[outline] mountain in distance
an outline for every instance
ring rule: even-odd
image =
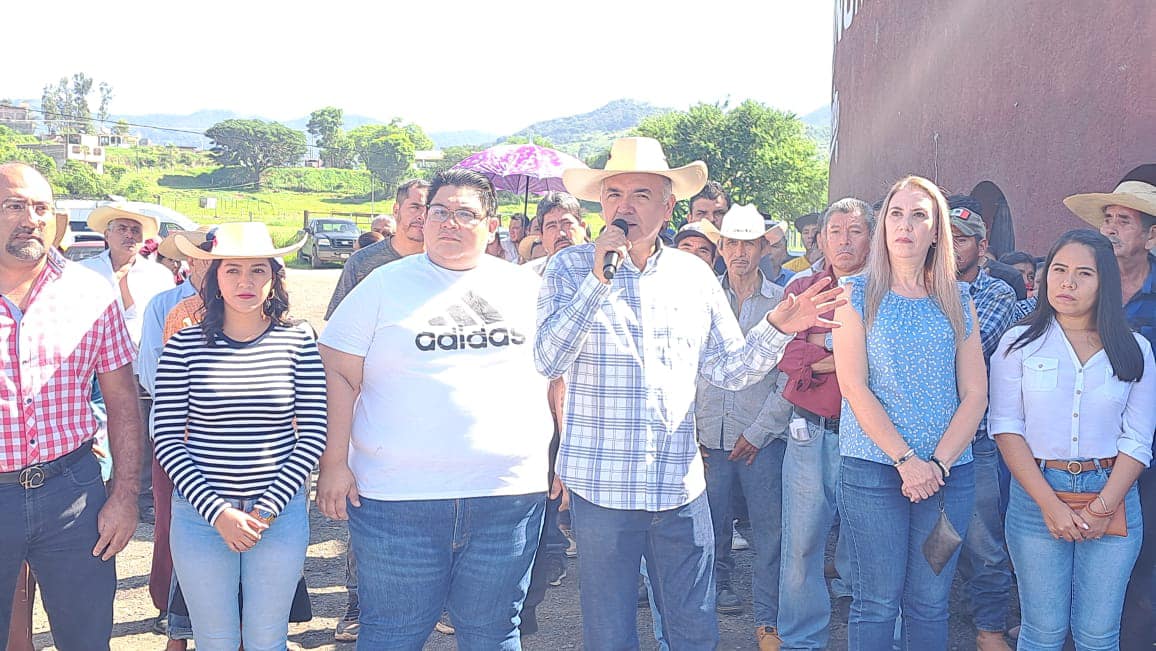
[[[819,148],[820,154],[825,155],[829,151],[832,131],[830,105],[827,104],[799,118],[807,126],[807,133]]]
[[[502,136],[498,134],[475,130],[465,130],[461,131],[437,132],[427,134],[438,149],[456,146],[484,146],[497,140]]]

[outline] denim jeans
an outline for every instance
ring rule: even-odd
[[[522,610],[524,627],[520,628],[524,634],[536,632],[537,628],[535,612],[536,607],[543,602],[550,580],[555,577],[548,576],[557,563],[565,564],[564,552],[569,543],[558,527],[558,510],[561,505],[561,496],[554,499],[546,499],[543,527],[536,556],[532,568],[530,582]]]
[[[174,566],[192,623],[195,644],[198,651],[236,651],[243,641],[246,651],[283,651],[286,647],[290,610],[296,586],[303,570],[309,535],[306,491],[302,490],[291,500],[253,548],[243,553],[234,552],[228,548],[217,531],[175,490],[172,499],[172,517],[170,543]],[[235,507],[248,512],[253,508],[255,500],[228,500]],[[238,584],[245,597],[243,616],[238,604]]]
[[[975,482],[972,463],[955,466],[945,485],[930,499],[914,504],[901,494],[902,481],[897,470],[889,465],[843,456],[838,497],[842,525],[846,528],[851,553],[853,598],[848,625],[848,648],[852,651],[875,651],[891,648],[897,619],[902,607],[903,629],[901,648],[913,651],[947,648],[948,620],[948,598],[958,556],[958,550],[938,575],[933,572],[921,549],[938,521],[941,502],[949,520],[961,536],[965,536],[973,509]]]
[[[1123,648],[1148,648],[1156,645],[1156,590],[1156,467],[1151,466],[1142,473],[1138,482],[1143,523],[1143,540],[1139,556],[1132,574],[1125,600],[1121,644]]]
[[[1038,506],[1013,477],[1006,527],[1009,550],[1018,574],[1021,615],[1021,627],[1018,649],[1030,651],[1062,648],[1070,627],[1077,651],[1119,649],[1120,621],[1126,587],[1140,548],[1143,526],[1138,489],[1134,484],[1126,495],[1124,503],[1128,524],[1128,537],[1105,536],[1100,539],[1076,543],[1053,539]],[[1042,469],[1044,477],[1054,490],[1098,493],[1106,483],[1110,472],[1100,469],[1074,475],[1061,469]]]
[[[610,509],[598,506],[571,492],[571,505],[575,536],[581,552],[578,559],[584,648],[602,651],[634,650],[640,648],[636,624],[639,567],[644,556],[657,608],[661,616],[663,637],[673,651],[712,649],[719,643],[718,621],[715,611],[714,560],[714,538],[707,495],[702,494],[681,507],[659,512]]]
[[[1007,623],[1012,578],[1000,510],[999,457],[995,442],[984,434],[972,444],[973,464],[975,475],[975,502],[972,516],[962,548],[959,563],[959,573],[965,581],[970,610],[976,628],[982,631],[1005,631]]]
[[[7,640],[16,581],[23,562],[27,560],[39,585],[56,647],[62,651],[107,651],[113,624],[113,602],[117,582],[114,560],[103,561],[91,554],[98,540],[97,517],[107,498],[100,466],[95,456],[88,454],[38,488],[26,489],[18,484],[0,484],[0,641]]]
[[[728,460],[729,451],[709,448],[709,457],[705,459],[707,492],[715,541],[715,574],[716,590],[729,589],[735,564],[731,552],[732,524],[735,517],[729,498],[736,483],[741,486],[750,520],[755,558],[752,564],[752,589],[755,625],[776,627],[778,618],[782,520],[782,476],[785,441],[777,439],[768,442],[749,466],[745,460]]]
[[[640,563],[640,574],[646,590],[651,612],[652,624],[652,631],[656,642],[660,651],[670,651],[670,648],[666,641],[663,631],[662,622],[662,617],[657,605],[654,594],[654,589],[650,582],[646,566],[645,556]]]
[[[543,493],[521,495],[436,500],[384,501],[361,498],[361,507],[350,508],[350,538],[358,563],[359,583],[360,621],[357,649],[420,650],[445,608],[456,630],[456,646],[465,651],[487,649],[520,650],[518,625],[542,526],[545,498]]]
[[[840,462],[838,433],[831,429],[807,422],[808,440],[788,439],[783,466],[783,509],[782,564],[779,593],[792,596],[779,602],[778,629],[783,649],[824,649],[828,647],[831,603],[824,574],[824,553],[837,508],[836,497],[839,480]],[[851,572],[846,527],[841,526],[836,547],[835,564],[840,576],[831,583],[836,596],[849,596]]]

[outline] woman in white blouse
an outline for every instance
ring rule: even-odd
[[[1008,330],[991,362],[989,431],[993,432],[1013,478],[1006,522],[1006,540],[1018,575],[1022,622],[1018,649],[1061,649],[1070,628],[1077,649],[1118,649],[1121,611],[1127,583],[1141,546],[1142,522],[1136,479],[1152,459],[1153,432],[1156,427],[1156,368],[1150,343],[1127,329],[1122,308],[1120,272],[1109,239],[1092,230],[1073,230],[1064,234],[1049,253],[1039,285],[1040,304],[1025,324]],[[1119,528],[1121,514],[1126,517],[1126,536],[1109,533],[1110,525]],[[1064,501],[1057,492],[1080,493]]]

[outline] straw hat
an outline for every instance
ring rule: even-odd
[[[211,251],[204,251],[186,237],[178,237],[174,241],[179,251],[189,258],[214,260],[234,258],[276,258],[295,251],[303,246],[305,238],[285,247],[275,247],[264,223],[257,222],[223,223],[208,232],[205,239],[212,242]]]
[[[143,240],[149,240],[157,237],[159,230],[158,220],[154,217],[130,210],[122,204],[115,203],[95,208],[89,215],[87,221],[88,227],[95,232],[103,234],[107,229],[109,222],[118,219],[124,219],[136,221],[141,225]]]
[[[187,256],[178,249],[175,241],[178,237],[186,239],[199,248],[199,247],[206,239],[207,234],[214,227],[206,225],[204,225],[193,231],[176,231],[172,232],[163,240],[160,243],[157,250],[160,255],[172,259],[182,261],[187,260]]]
[[[1152,215],[1156,215],[1156,186],[1142,181],[1132,180],[1120,183],[1112,193],[1090,193],[1073,195],[1064,199],[1064,204],[1075,214],[1096,228],[1101,226],[1104,218],[1103,211],[1107,206],[1118,205]]]
[[[702,189],[708,179],[706,164],[699,160],[675,169],[670,169],[660,143],[656,139],[641,137],[630,137],[614,140],[605,169],[570,168],[563,172],[563,183],[569,193],[582,200],[598,202],[601,198],[601,184],[606,178],[627,173],[648,173],[666,177],[672,181],[675,199],[688,199]]]

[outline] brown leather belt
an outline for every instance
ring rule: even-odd
[[[1043,463],[1046,468],[1065,470],[1073,475],[1078,475],[1083,472],[1096,470],[1097,467],[1106,469],[1113,467],[1117,459],[1114,457],[1086,461],[1064,460],[1048,460],[1036,459],[1036,464]]]
[[[72,451],[51,461],[40,464],[31,465],[19,470],[0,473],[0,484],[19,484],[27,490],[39,488],[44,485],[45,481],[61,474],[69,467],[86,456],[92,454],[93,443],[91,438]]]

